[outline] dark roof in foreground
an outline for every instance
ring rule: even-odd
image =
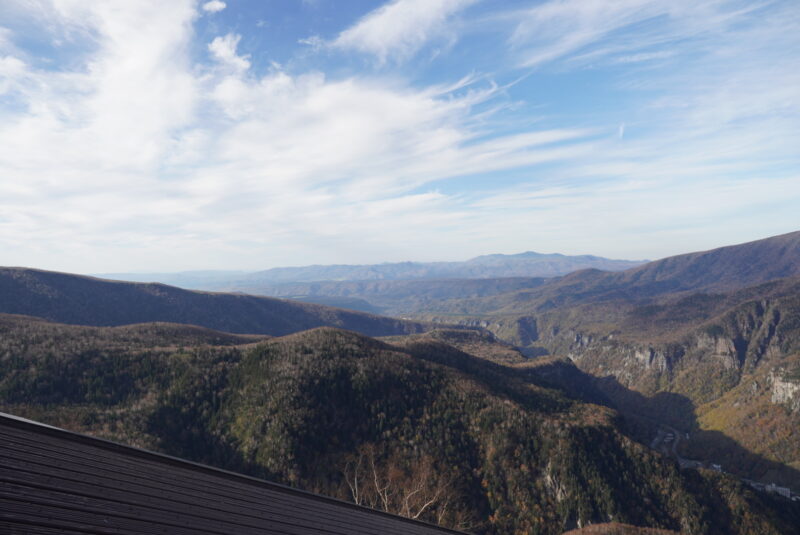
[[[147,534],[192,535],[198,534],[367,535],[439,535],[457,532],[226,471],[52,427],[0,413],[0,533],[19,534]]]

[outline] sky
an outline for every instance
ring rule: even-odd
[[[650,259],[748,241],[800,229],[800,4],[795,0],[546,0],[211,0],[1,0],[0,5],[0,264],[84,273],[213,269],[255,270],[287,265],[462,260],[482,254],[532,251]]]

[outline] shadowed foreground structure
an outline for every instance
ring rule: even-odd
[[[281,534],[286,535],[335,534],[439,535],[460,533],[420,522],[372,510],[253,478],[67,431],[0,413],[0,532],[14,534],[199,534]]]

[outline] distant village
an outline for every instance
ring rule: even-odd
[[[669,426],[666,431],[660,427],[656,437],[651,444],[651,448],[658,450],[668,456],[672,456],[676,458],[681,468],[703,469],[707,469],[736,476],[724,471],[720,464],[697,460],[685,459],[678,454],[676,449],[682,434],[687,441],[689,438],[689,433],[681,433]],[[776,494],[789,499],[795,502],[800,502],[800,494],[796,493],[791,488],[779,486],[774,483],[767,484],[744,478],[740,478],[742,482],[747,484],[758,491]]]

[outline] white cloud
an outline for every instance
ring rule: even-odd
[[[241,56],[237,55],[237,48],[242,36],[236,34],[228,34],[221,37],[216,37],[207,47],[217,61],[239,71],[246,71],[251,66],[247,56]]]
[[[592,53],[626,72],[627,91],[643,90],[649,96],[605,124],[592,118],[531,117],[531,104],[509,114],[506,91],[473,75],[450,85],[428,86],[370,75],[332,77],[314,70],[256,72],[238,51],[241,37],[230,32],[207,45],[213,66],[194,65],[190,56],[197,5],[191,1],[96,3],[62,1],[40,5],[41,26],[81,52],[51,71],[13,49],[14,34],[0,32],[0,89],[7,92],[0,106],[0,249],[6,262],[89,272],[129,270],[133,266],[155,270],[208,267],[256,269],[282,264],[464,258],[487,252],[531,249],[624,256],[657,256],[669,239],[685,249],[719,245],[709,231],[724,222],[746,239],[796,224],[797,187],[799,59],[785,52],[796,49],[800,33],[796,19],[779,10],[745,24],[719,5],[702,21],[737,21],[698,35],[697,52],[688,59],[674,43],[689,30],[670,25],[663,15],[655,25],[631,26],[629,36],[603,39],[632,20],[650,20],[651,5],[624,0],[607,14],[569,2],[557,3],[527,30],[514,20],[518,33],[516,53],[562,60]],[[421,33],[390,35],[392,44],[363,49],[382,58],[408,56],[439,30],[436,21]],[[555,28],[568,29],[566,8],[582,10],[581,38],[566,44]],[[658,69],[659,59],[681,60],[680,70]],[[503,179],[506,170],[515,170],[511,187]],[[645,78],[635,75],[643,66],[651,69]],[[750,206],[768,207],[757,216]]]
[[[481,140],[472,111],[498,96],[497,86],[471,87],[476,81],[468,78],[450,86],[413,88],[391,81],[354,77],[331,80],[319,73],[293,75],[277,70],[260,77],[249,71],[249,61],[237,52],[240,36],[231,34],[215,38],[207,49],[222,68],[198,69],[189,62],[190,23],[196,15],[191,3],[171,2],[167,9],[154,0],[151,4],[123,3],[124,9],[112,9],[104,4],[61,4],[47,24],[60,25],[87,41],[85,57],[66,72],[39,70],[12,62],[23,102],[0,126],[0,249],[17,263],[86,271],[124,270],[136,255],[158,260],[160,268],[214,265],[205,252],[211,251],[225,263],[257,268],[269,260],[262,253],[296,264],[313,248],[323,260],[341,260],[348,243],[362,243],[370,255],[379,250],[391,259],[417,248],[408,237],[454,226],[463,218],[449,195],[416,189],[444,179],[568,157],[584,150],[583,142],[592,133],[581,130],[546,131]],[[150,24],[146,22],[156,10],[160,16]]]
[[[189,73],[187,57],[173,53],[186,47],[194,13],[190,2],[172,2],[160,10],[160,17],[153,19],[152,10],[158,2],[136,2],[121,8],[102,3],[88,7],[84,4],[62,2],[54,5],[49,15],[62,25],[82,28],[91,27],[93,46],[98,52],[89,55],[70,72],[48,71],[23,66],[19,61],[11,62],[23,85],[18,90],[27,113],[7,118],[0,132],[8,156],[18,162],[24,158],[29,166],[41,160],[41,146],[48,146],[48,158],[63,159],[65,173],[75,172],[90,161],[104,169],[144,167],[154,164],[159,156],[169,145],[169,130],[185,125],[192,117],[196,83]]]
[[[25,75],[27,70],[26,65],[23,61],[13,56],[8,55],[6,56],[0,55],[0,95],[4,95],[12,91],[19,83],[19,79]]]
[[[226,8],[226,3],[220,0],[213,0],[206,2],[202,5],[202,9],[207,12],[214,13],[220,12]]]
[[[148,218],[149,202],[167,189],[156,177],[160,163],[172,146],[174,134],[187,126],[194,116],[196,83],[185,53],[194,14],[192,2],[170,2],[167,6],[155,1],[113,5],[58,2],[33,13],[47,18],[41,22],[70,32],[84,40],[85,57],[76,57],[72,70],[45,70],[17,61],[12,63],[16,81],[14,102],[4,107],[0,133],[0,212],[5,216],[0,224],[0,242],[22,236],[44,255],[52,248],[61,249],[112,234],[122,220],[133,221],[133,212]]]
[[[482,243],[494,238],[495,250],[510,252],[520,251],[519,241],[525,235],[542,250],[574,254],[585,254],[602,250],[605,256],[623,258],[656,258],[753,240],[797,229],[796,221],[786,220],[787,211],[800,197],[800,174],[769,178],[770,185],[781,190],[786,199],[778,200],[772,190],[764,185],[765,177],[734,181],[726,176],[709,176],[702,180],[639,179],[577,182],[568,185],[522,186],[504,191],[497,191],[470,204],[468,210],[471,215],[474,240]],[[731,232],[726,242],[720,242],[718,226],[723,219]],[[757,211],[762,216],[752,219],[742,215]],[[530,230],[516,232],[507,224],[511,220],[516,227]],[[642,172],[646,168],[635,166],[629,171]]]
[[[332,46],[344,49],[350,49],[374,55],[381,63],[391,57],[406,59],[418,51],[430,38],[443,30],[450,17],[477,0],[395,0],[366,15],[353,26],[344,31],[332,42]]]

